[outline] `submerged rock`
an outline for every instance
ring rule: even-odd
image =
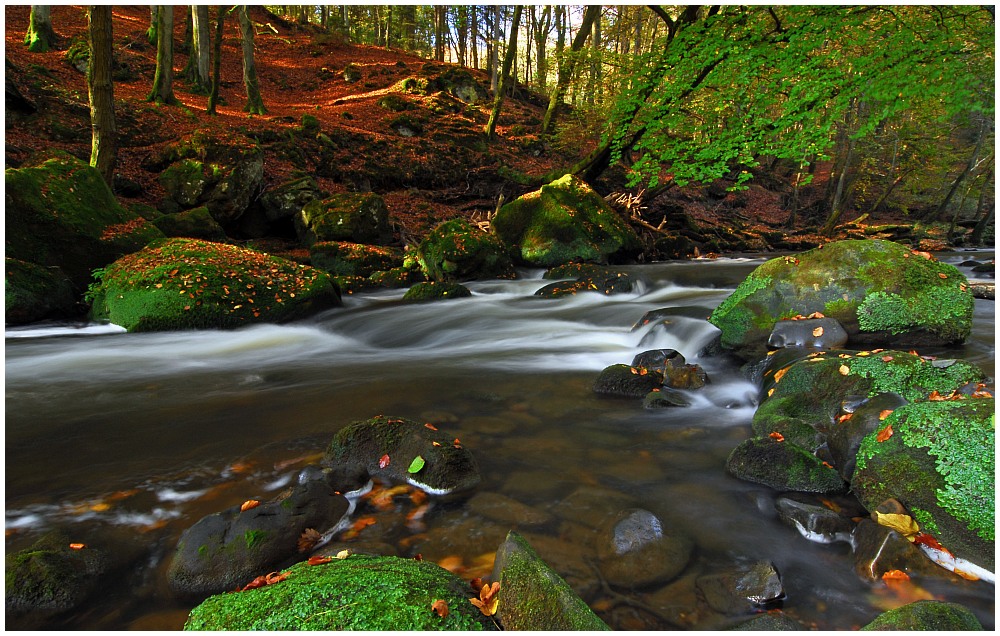
[[[742,614],[774,603],[784,598],[785,594],[780,576],[773,564],[766,561],[760,561],[749,564],[737,565],[732,571],[723,573],[698,577],[696,585],[709,606],[716,611],[726,614]]]
[[[851,543],[854,524],[850,518],[841,514],[818,502],[808,500],[802,495],[787,495],[778,498],[775,503],[775,507],[781,520],[797,530],[802,536],[811,541],[822,543],[844,542]]]
[[[299,563],[287,570],[287,578],[277,583],[237,593],[212,596],[193,609],[185,625],[184,630],[270,631],[299,630],[337,631],[344,630],[380,631],[395,630],[481,630],[495,629],[493,622],[467,601],[472,594],[467,583],[434,563],[388,556],[353,555],[318,565]],[[437,601],[445,602],[448,615],[442,616],[432,608]]]
[[[805,631],[808,629],[803,624],[783,613],[773,614],[769,612],[768,613],[760,614],[731,628],[730,631]]]
[[[932,600],[922,600],[887,611],[877,617],[870,623],[861,628],[862,631],[912,631],[935,632],[958,631],[981,631],[984,627],[970,610],[958,604]]]
[[[861,579],[874,582],[880,581],[885,573],[894,570],[941,576],[948,576],[946,571],[929,560],[918,547],[893,529],[881,525],[870,519],[862,519],[854,529],[852,537],[854,570]]]
[[[690,559],[694,544],[688,537],[665,530],[663,522],[651,512],[641,509],[629,509],[621,512],[601,529],[598,539],[598,562],[602,575],[611,585],[627,588],[639,588],[668,581],[682,572]]]
[[[679,391],[667,388],[658,388],[650,391],[645,397],[643,401],[644,408],[649,409],[655,409],[671,407],[689,407],[691,403],[683,393]]]
[[[593,292],[608,295],[632,292],[635,288],[635,283],[627,273],[606,271],[582,277],[572,281],[562,281],[549,284],[541,288],[534,293],[535,296],[554,298],[573,295],[583,292]]]
[[[403,299],[416,301],[425,300],[436,300],[469,297],[472,295],[470,290],[463,285],[456,283],[447,283],[430,281],[418,283],[413,286],[404,294]]]

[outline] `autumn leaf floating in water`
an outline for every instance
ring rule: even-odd
[[[449,612],[447,601],[441,599],[437,599],[432,604],[432,611],[440,617],[444,618],[448,616]]]
[[[499,599],[496,597],[500,587],[500,582],[495,582],[491,585],[484,584],[481,588],[479,598],[469,598],[470,602],[478,608],[486,616],[493,616],[497,611]]]
[[[322,539],[322,535],[316,530],[312,528],[308,528],[303,531],[298,540],[298,551],[301,553],[307,552],[314,548]]]

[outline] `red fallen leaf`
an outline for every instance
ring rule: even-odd
[[[820,312],[813,312],[806,318],[811,319],[825,318],[825,315]]]
[[[904,572],[900,570],[889,570],[884,573],[881,578],[885,581],[909,581],[910,579],[909,575]]]
[[[316,530],[312,528],[308,528],[303,531],[298,540],[298,552],[303,553],[309,551],[319,543],[323,536]]]
[[[877,442],[884,442],[890,438],[893,434],[893,430],[891,424],[880,431],[876,436]]]
[[[785,438],[782,434],[776,431],[774,431],[769,434],[770,438],[774,439],[778,442],[783,442]]]
[[[80,550],[85,549],[86,545],[82,543],[70,543],[68,547],[74,550]]]
[[[435,431],[439,430],[433,424],[429,423],[425,423],[424,426],[430,430]]]
[[[387,467],[390,463],[390,459],[388,454],[384,454],[379,461],[379,468],[383,469]]]
[[[883,362],[889,362],[893,360],[895,358],[894,357],[890,355],[886,355],[881,358]]]
[[[827,462],[826,461],[822,461],[822,465],[823,465],[828,468],[833,468],[833,466]]]
[[[853,417],[853,413],[847,413],[838,417],[836,421],[839,423],[842,423],[849,420]]]
[[[919,533],[913,537],[913,543],[919,545],[924,545],[928,547],[945,553],[950,555],[951,553],[945,548],[931,535],[924,533]]]
[[[319,565],[332,562],[334,560],[333,557],[325,556],[312,556],[307,560],[308,565],[312,566]]]
[[[882,410],[879,414],[879,419],[880,421],[884,421],[893,411],[892,409],[884,409],[886,410]]]
[[[259,506],[261,501],[251,499],[246,501],[242,504],[240,508],[241,512],[246,512],[244,511],[250,510]]]
[[[441,599],[437,599],[432,604],[432,611],[440,617],[443,618],[447,617],[449,612],[447,601]]]

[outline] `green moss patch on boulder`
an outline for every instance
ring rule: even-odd
[[[46,318],[62,318],[81,313],[81,307],[78,303],[72,284],[60,268],[53,266],[47,267],[8,257],[5,261],[5,322],[9,325],[25,324]]]
[[[909,631],[932,632],[965,631],[981,631],[984,627],[970,610],[958,604],[932,600],[922,600],[889,610],[878,616],[870,623],[861,628],[862,631]]]
[[[100,585],[100,575],[106,573],[109,567],[108,560],[101,551],[87,547],[78,550],[70,548],[70,540],[59,532],[53,532],[44,536],[29,548],[7,556],[5,560],[5,600],[7,612],[16,615],[31,612],[60,612],[79,606]]]
[[[464,219],[453,219],[436,226],[421,243],[416,251],[416,259],[428,280],[442,282],[459,282],[478,279],[501,278],[515,278],[513,265],[502,244],[492,235],[485,232]]]
[[[436,300],[467,297],[471,297],[471,291],[463,285],[456,283],[446,283],[429,281],[418,283],[409,289],[404,295],[403,299],[416,301],[427,300]]]
[[[388,243],[391,238],[391,232],[388,221],[388,210],[382,197],[373,193],[342,193],[323,200],[315,200],[308,202],[295,217],[295,224],[300,240],[308,246],[325,241],[347,241],[359,243],[378,244]]]
[[[740,479],[762,484],[778,490],[825,493],[832,494],[846,491],[847,485],[833,468],[825,464],[813,454],[791,442],[765,437],[746,440],[733,450],[727,460],[726,469],[728,473]]]
[[[92,301],[91,315],[96,320],[110,321],[131,331],[150,331],[184,329],[229,329],[259,322],[280,322],[298,319],[340,304],[339,292],[332,284],[328,275],[316,269],[254,251],[230,245],[190,239],[175,238],[159,241],[138,252],[119,259],[101,273],[88,294]]]
[[[494,624],[467,600],[472,594],[467,583],[434,563],[390,556],[368,556],[353,554],[345,558],[314,566],[301,562],[287,570],[287,580],[260,588],[237,593],[212,596],[191,611],[184,630],[221,630],[236,631],[259,630],[360,630],[367,631],[410,630],[472,630],[495,629]],[[445,618],[431,610],[437,600],[446,601],[449,611]]]
[[[323,241],[312,244],[309,251],[311,265],[337,276],[360,276],[367,277],[379,271],[383,271],[402,266],[403,262],[403,255],[401,250],[397,248],[338,241]]]
[[[954,267],[923,256],[901,245],[881,240],[848,240],[831,243],[798,255],[771,259],[754,270],[712,314],[709,321],[722,329],[722,346],[748,360],[762,356],[767,350],[767,341],[776,321],[817,312],[837,320],[846,330],[851,345],[879,343],[894,346],[947,345],[961,343],[970,333],[973,308],[973,299],[965,277]]]
[[[153,224],[168,237],[179,237],[201,239],[212,241],[222,241],[226,239],[226,233],[211,215],[210,210],[205,206],[172,214],[163,215],[153,220]]]
[[[616,364],[605,367],[593,384],[592,390],[600,396],[642,399],[653,390],[661,387],[663,383],[663,375],[656,371],[649,371],[645,369],[638,369],[626,364]]]
[[[576,261],[603,263],[625,261],[640,250],[640,241],[630,226],[595,192],[582,180],[572,175],[567,175],[501,207],[491,225],[492,230],[510,250],[517,262],[534,266],[550,267]]]
[[[150,223],[120,205],[96,169],[65,153],[57,153],[42,162],[17,169],[7,169],[5,173],[5,256],[47,267],[56,266],[62,270],[80,293],[87,288],[93,269],[105,266],[121,256],[140,249],[163,234]]]
[[[530,631],[568,630],[575,631],[602,631],[610,629],[548,564],[543,561],[525,539],[512,530],[496,553],[492,579],[500,584],[498,595],[498,615],[505,630]]]
[[[865,437],[857,453],[857,466],[852,479],[852,488],[864,506],[871,511],[885,499],[896,499],[912,512],[925,531],[933,535],[952,553],[989,569],[993,567],[995,544],[995,401],[991,398],[968,398],[952,401],[932,401],[909,404],[892,411],[884,421],[884,426]],[[879,433],[891,426],[893,434],[879,442]]]

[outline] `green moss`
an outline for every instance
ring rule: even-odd
[[[912,507],[910,511],[917,522],[922,531],[934,535],[938,535],[940,531],[930,512],[918,507]]]
[[[940,367],[915,355],[898,351],[884,351],[877,354],[863,357],[859,356],[843,361],[844,366],[848,367],[850,375],[857,375],[873,381],[868,393],[869,396],[882,392],[895,392],[910,401],[924,400],[933,390],[945,395],[967,383],[983,380],[982,372],[976,367],[962,360],[956,360],[950,366]],[[884,361],[884,357],[892,358],[888,362]]]
[[[200,558],[207,558],[208,554],[208,545],[200,545],[197,551]],[[178,550],[181,549],[179,545]]]
[[[907,298],[895,293],[877,292],[867,295],[857,310],[858,322],[863,331],[887,331],[893,334],[904,333],[915,328],[930,328],[939,332],[945,340],[960,341],[968,334],[964,318],[971,315],[974,300],[971,294],[956,294],[954,289],[935,287],[921,294]]]
[[[981,631],[984,627],[970,610],[958,604],[938,601],[925,600],[908,604],[885,612],[867,625],[861,628],[862,631],[911,631],[934,632],[967,631]]]
[[[512,262],[501,244],[494,236],[484,232],[466,220],[458,218],[447,221],[434,228],[416,249],[416,259],[428,280],[440,282],[458,282],[469,280],[491,278],[513,278],[515,274]]]
[[[723,330],[722,338],[724,346],[743,341],[753,325],[753,314],[742,302],[759,290],[765,289],[772,283],[769,276],[759,274],[755,269],[712,313],[709,318],[709,322]]]
[[[244,534],[244,540],[248,550],[252,549],[267,540],[269,533],[265,531],[255,530],[247,530]]]

